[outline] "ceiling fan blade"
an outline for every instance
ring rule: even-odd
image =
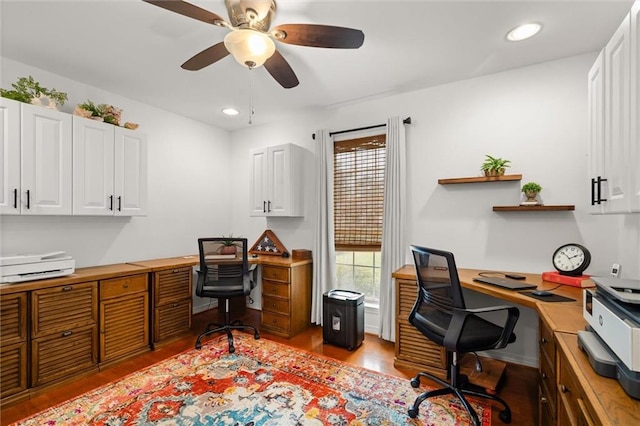
[[[297,86],[299,83],[298,79],[291,67],[281,54],[276,50],[272,56],[264,63],[264,66],[274,79],[283,87],[287,89]]]
[[[215,24],[217,20],[225,22],[223,18],[216,14],[184,1],[178,0],[142,0],[146,2],[188,17],[202,21],[211,24]]]
[[[285,24],[277,26],[273,29],[272,33],[276,39],[284,43],[313,47],[334,48],[359,48],[364,43],[364,33],[359,30],[349,28],[323,25],[309,24]]]
[[[229,52],[224,45],[224,42],[220,42],[197,54],[181,65],[182,68],[187,70],[194,71],[199,70],[214,63],[227,56]]]

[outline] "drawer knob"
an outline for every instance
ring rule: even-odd
[[[540,343],[542,344],[546,344],[547,342],[547,341],[544,337],[540,339]]]
[[[61,336],[63,337],[67,337],[71,335],[72,335],[72,331],[66,331],[62,333]]]
[[[175,269],[171,272],[176,273],[180,272],[179,271],[179,269]]]
[[[71,286],[66,286],[62,288],[62,291],[70,291],[74,288]]]
[[[125,289],[129,287],[129,285],[128,284],[124,284],[123,287],[124,289],[125,287]]]
[[[179,304],[178,303],[174,303],[173,306],[174,308],[179,306]]]
[[[274,324],[278,322],[276,321],[278,320],[274,319],[272,321]]]
[[[548,403],[548,399],[545,397],[541,397],[540,400],[540,402],[544,404]]]
[[[546,379],[545,380],[547,379],[547,375],[544,373],[541,374],[542,379]]]
[[[564,385],[562,383],[560,386],[560,389],[562,393],[566,393],[570,391],[570,389]]]

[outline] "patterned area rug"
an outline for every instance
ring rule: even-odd
[[[455,399],[444,397],[430,399],[421,405],[419,419],[409,419],[407,409],[421,390],[411,388],[408,380],[381,374],[264,339],[256,340],[250,335],[235,333],[236,354],[228,354],[226,335],[211,341],[200,350],[190,350],[21,421],[19,425],[173,425],[177,426],[214,425],[392,425],[403,424],[426,425],[469,425],[469,418]],[[491,425],[491,409],[489,405],[473,403],[484,426]]]

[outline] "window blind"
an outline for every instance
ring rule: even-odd
[[[334,211],[335,249],[341,251],[379,251],[381,247],[384,191],[384,178],[386,147],[386,134],[377,135],[334,142]]]

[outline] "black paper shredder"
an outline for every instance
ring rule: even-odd
[[[355,291],[334,289],[323,294],[323,339],[324,343],[329,343],[352,350],[356,348],[362,344],[364,337],[364,294]]]

